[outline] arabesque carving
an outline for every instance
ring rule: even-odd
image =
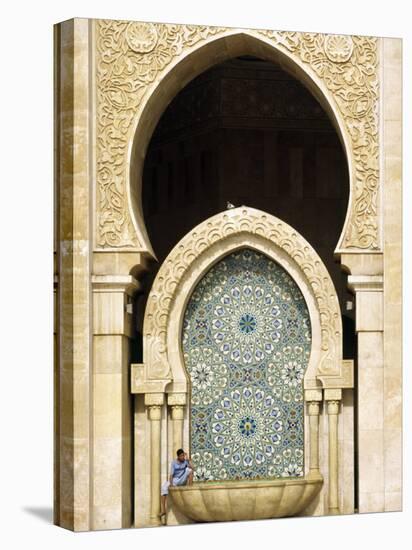
[[[97,77],[96,81],[97,93],[97,175],[98,201],[97,245],[102,248],[141,247],[131,222],[125,185],[127,164],[126,154],[129,145],[131,124],[148,89],[163,69],[185,50],[203,40],[224,30],[220,28],[189,25],[175,25],[105,20],[97,20],[97,56],[96,65]]]
[[[97,113],[97,181],[98,195],[97,246],[101,248],[113,248],[142,247],[133,227],[129,210],[126,186],[128,165],[127,152],[133,138],[131,134],[132,122],[141,108],[152,83],[157,80],[172,62],[211,37],[234,34],[234,30],[217,27],[98,20],[96,24],[97,33],[96,63]],[[348,222],[340,249],[379,250],[377,208],[379,173],[378,145],[378,64],[377,39],[372,37],[332,35],[276,31],[239,29],[239,32],[267,40],[309,71],[317,81],[321,81],[329,91],[342,117],[351,141],[352,173],[352,191]]]
[[[98,20],[97,25],[97,165],[98,201],[97,246],[105,248],[140,247],[129,213],[126,190],[127,150],[131,139],[130,130],[134,119],[150,86],[174,59],[213,35],[221,35],[230,31],[224,28],[189,25],[172,25],[136,22]],[[369,37],[331,35],[263,30],[246,32],[267,37],[277,48],[285,50],[298,62],[306,64],[323,82],[331,93],[341,113],[351,139],[354,169],[354,185],[348,225],[341,248],[378,249],[377,201],[379,176],[378,161],[378,116],[377,39]]]
[[[364,250],[379,250],[378,233],[378,206],[379,166],[378,101],[379,95],[377,38],[361,36],[326,35],[322,34],[269,31],[259,31],[259,33],[271,39],[280,48],[296,56],[318,76],[328,88],[341,114],[351,140],[353,168],[353,179],[352,200],[350,205],[349,222],[340,248],[358,248]]]
[[[332,281],[323,263],[315,251],[299,233],[282,221],[266,213],[247,207],[239,207],[212,217],[199,225],[179,242],[163,263],[154,282],[147,302],[143,332],[144,345],[143,356],[145,367],[145,380],[171,380],[172,377],[166,342],[171,309],[178,289],[186,272],[192,269],[194,261],[206,253],[216,243],[232,235],[258,235],[275,244],[294,261],[308,282],[312,290],[320,317],[321,329],[321,354],[317,371],[318,375],[340,377],[342,329],[340,311],[338,300]]]

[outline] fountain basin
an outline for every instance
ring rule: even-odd
[[[278,478],[271,480],[252,480],[194,483],[190,486],[169,487],[169,495],[174,506],[188,518],[196,522],[208,522],[265,519],[292,516],[296,515],[305,509],[320,492],[323,482],[322,475],[312,475],[299,478]]]

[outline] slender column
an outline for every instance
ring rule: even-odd
[[[175,453],[177,449],[181,448],[183,445],[183,430],[184,408],[182,405],[173,405],[172,408],[173,433],[173,448]]]
[[[319,402],[315,401],[308,402],[308,412],[310,419],[310,466],[309,471],[311,474],[315,473],[319,473],[319,412],[320,406]]]
[[[325,399],[327,402],[328,424],[329,430],[329,461],[329,503],[329,514],[339,514],[339,497],[338,474],[338,422],[339,406],[341,398],[341,390],[325,390]]]
[[[161,426],[162,406],[164,402],[164,394],[153,393],[155,394],[145,394],[145,404],[149,411],[150,431],[150,437],[151,445],[150,449],[151,465],[151,491],[150,514],[150,524],[154,526],[161,524],[159,516],[160,512],[161,458]]]
[[[176,450],[183,447],[183,432],[184,412],[184,408],[186,404],[186,394],[182,393],[175,394],[168,394],[168,404],[171,408],[171,412],[173,428],[173,456],[175,456]]]
[[[305,390],[305,401],[307,402],[309,419],[310,437],[310,448],[309,471],[309,475],[320,475],[319,466],[319,420],[320,402],[322,399],[322,390],[315,389],[317,390]]]

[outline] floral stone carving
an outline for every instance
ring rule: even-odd
[[[343,63],[349,61],[353,52],[353,41],[350,36],[340,35],[327,35],[325,39],[325,52],[329,60],[336,63]]]
[[[210,251],[231,236],[243,235],[250,240],[257,239],[279,247],[299,269],[312,290],[319,313],[321,328],[320,356],[316,373],[327,376],[340,376],[342,353],[341,349],[342,329],[339,304],[331,278],[319,257],[302,236],[284,222],[263,212],[247,207],[240,207],[223,212],[203,222],[181,240],[168,256],[158,272],[147,301],[143,332],[144,341],[143,358],[145,366],[144,380],[171,380],[172,376],[166,343],[171,319],[171,310],[180,286],[186,275],[196,268],[196,262],[205,255],[210,256]],[[220,342],[220,347],[215,345],[208,351],[198,348],[198,364],[208,364],[212,361],[223,365],[213,373],[217,380],[212,392],[205,392],[209,399],[216,399],[219,388],[225,388],[231,369],[218,358],[230,353],[232,363],[236,364],[236,360],[257,362],[265,357],[267,346],[274,345],[283,321],[281,314],[277,320],[275,314],[264,314],[264,308],[258,308],[256,300],[247,311],[239,308],[237,347],[225,341],[225,333],[235,326],[230,313],[235,307],[237,297],[233,296],[230,303],[222,305],[222,316],[217,310],[210,336],[216,344]],[[273,343],[262,336],[252,350],[247,344],[249,336],[261,334],[261,327],[273,323]],[[203,377],[201,366],[193,369],[193,376]],[[291,362],[298,360],[292,356]]]
[[[126,40],[129,47],[137,53],[147,53],[153,50],[156,45],[158,38],[157,31],[155,25],[150,23],[130,22],[126,29]]]
[[[258,32],[271,40],[281,49],[298,58],[317,77],[325,84],[339,110],[351,141],[352,171],[352,199],[349,208],[348,223],[340,249],[378,250],[380,246],[378,231],[379,146],[378,115],[379,86],[378,73],[378,39],[373,37],[333,35],[306,33],[269,31]]]
[[[96,65],[97,107],[97,168],[98,202],[97,245],[102,248],[114,248],[141,247],[131,223],[126,189],[127,151],[131,138],[130,131],[133,120],[147,94],[149,87],[163,70],[177,57],[190,47],[223,30],[217,27],[205,27],[189,25],[174,25],[134,22],[98,20],[97,25],[97,61]]]
[[[174,25],[134,22],[98,20],[96,25],[97,159],[97,246],[101,248],[134,248],[142,246],[132,225],[126,189],[128,164],[127,153],[133,137],[131,133],[132,123],[146,100],[150,86],[175,60],[214,36],[234,35],[234,29],[188,25]],[[345,234],[340,249],[378,250],[380,246],[378,234],[378,187],[379,183],[378,98],[379,88],[377,39],[372,37],[329,35],[306,33],[242,29],[238,32],[263,39],[292,58],[319,82],[325,85],[340,114],[351,141],[352,187],[351,201]]]

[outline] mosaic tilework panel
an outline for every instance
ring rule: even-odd
[[[184,318],[182,341],[185,362],[191,381],[191,453],[197,481],[296,476],[303,475],[303,443],[304,439],[303,378],[309,359],[311,340],[309,315],[305,301],[297,285],[284,269],[264,255],[247,248],[227,256],[215,265],[197,285],[189,301]]]

